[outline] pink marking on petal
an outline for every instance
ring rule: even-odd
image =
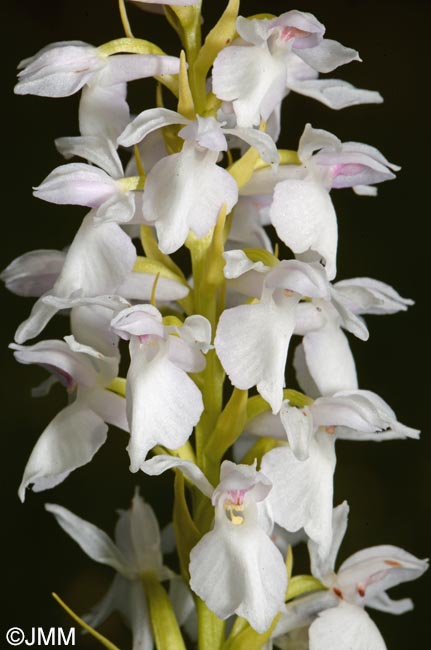
[[[331,172],[333,179],[339,176],[353,176],[358,174],[362,172],[365,167],[364,165],[356,163],[339,163],[341,164],[335,165],[331,168]]]
[[[228,490],[228,492],[230,499],[231,503],[235,505],[242,505],[244,500],[245,493],[249,490],[243,489],[237,489],[235,490]]]
[[[359,595],[361,598],[365,597],[365,588],[362,584],[358,584],[357,587],[357,591]]]
[[[68,373],[62,369],[52,365],[48,364],[39,364],[44,368],[56,377],[59,382],[65,387],[68,392],[73,392],[77,385],[73,377]]]
[[[280,32],[280,40],[287,42],[292,39],[297,38],[303,38],[309,36],[311,32],[307,32],[291,26],[283,27]]]

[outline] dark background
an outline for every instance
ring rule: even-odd
[[[332,132],[343,140],[363,141],[380,149],[392,161],[404,167],[397,180],[380,186],[378,199],[354,196],[350,190],[332,192],[340,223],[339,279],[366,275],[387,282],[418,303],[407,312],[388,317],[369,317],[370,340],[365,344],[352,339],[361,386],[379,393],[395,410],[400,421],[423,430],[421,442],[338,443],[338,464],[336,474],[336,504],[347,498],[351,508],[350,524],[340,559],[364,547],[384,543],[398,545],[422,558],[429,554],[430,486],[429,385],[429,339],[428,218],[429,174],[428,159],[429,68],[428,43],[431,7],[426,1],[397,2],[386,0],[298,0],[294,4],[273,0],[259,2],[243,0],[242,15],[266,11],[278,14],[293,8],[311,12],[327,26],[327,36],[359,50],[364,62],[351,64],[332,74],[362,87],[381,91],[385,104],[349,108],[337,113],[309,99],[291,95],[284,111],[284,132],[279,145],[295,149],[305,121]],[[29,493],[23,506],[15,495],[27,458],[42,430],[66,402],[62,389],[55,389],[50,398],[32,399],[29,390],[47,376],[39,369],[17,365],[7,347],[18,324],[28,316],[32,301],[13,296],[2,290],[2,475],[3,556],[2,579],[2,638],[6,628],[70,625],[49,594],[54,589],[79,613],[87,611],[105,591],[113,572],[89,560],[42,508],[46,501],[60,503],[112,533],[116,508],[127,507],[135,484],[141,485],[144,497],[157,508],[162,525],[170,520],[170,477],[151,480],[129,473],[125,434],[115,431],[91,464],[73,473],[65,483],[51,491],[36,495]],[[1,5],[2,46],[2,207],[4,227],[1,250],[1,269],[18,255],[36,248],[62,248],[70,242],[86,210],[52,205],[33,199],[31,189],[62,161],[52,145],[55,137],[77,134],[77,96],[59,100],[13,96],[16,63],[52,41],[78,39],[97,45],[123,35],[115,0],[22,0]],[[428,574],[420,580],[394,589],[393,596],[413,596],[416,610],[401,617],[371,612],[389,647],[395,650],[410,650],[429,637],[429,578]],[[161,18],[130,8],[130,16],[136,35],[159,43],[169,54],[178,54],[178,39]],[[137,110],[154,105],[152,84],[134,84],[133,95]],[[128,635],[114,616],[102,630],[123,648],[128,648]],[[205,1],[206,25],[211,26],[226,3]],[[43,334],[46,338],[66,334],[66,321],[58,317]],[[98,648],[96,640],[78,638],[77,647]]]

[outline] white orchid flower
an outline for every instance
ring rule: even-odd
[[[198,115],[194,122],[175,112],[164,108],[146,110],[138,115],[125,130],[118,140],[119,144],[127,146],[140,142],[149,134],[158,129],[171,124],[183,124],[184,128],[178,133],[185,141],[181,152],[164,157],[152,168],[146,180],[143,198],[143,211],[146,222],[154,223],[158,235],[160,249],[165,253],[172,253],[183,244],[191,229],[200,239],[215,225],[219,213],[224,203],[229,213],[238,200],[238,188],[232,176],[225,170],[216,164],[220,153],[227,150],[226,134],[234,134],[258,150],[262,158],[270,164],[278,164],[278,154],[274,143],[268,135],[252,128],[232,129],[226,128],[213,117],[204,118]]]
[[[139,197],[143,193],[138,190],[129,190],[128,179],[124,177],[122,163],[112,142],[100,136],[63,137],[56,140],[57,149],[67,158],[78,156],[87,160],[91,164],[77,163],[64,164],[54,169],[32,193],[38,198],[55,204],[68,204],[86,206],[94,209],[93,216],[95,225],[103,222],[126,223],[131,221],[142,222]]]
[[[31,94],[48,97],[64,97],[69,96],[82,89],[79,111],[79,120],[81,135],[101,135],[114,141],[129,121],[129,110],[126,100],[127,82],[138,79],[165,74],[177,74],[179,70],[179,58],[161,55],[119,54],[110,57],[101,49],[81,41],[63,41],[50,44],[43,48],[35,55],[22,61],[19,65],[19,80],[15,88],[16,94]]]
[[[297,306],[302,296],[329,298],[329,286],[324,269],[318,264],[309,264],[296,260],[283,261],[273,268],[265,267],[261,262],[252,263],[243,251],[230,251],[224,254],[226,262],[224,273],[227,278],[241,280],[242,275],[249,287],[240,286],[243,292],[251,291],[261,299],[258,303],[237,306],[224,311],[219,320],[215,341],[215,348],[223,366],[235,387],[247,389],[255,385],[262,396],[271,406],[274,413],[280,410],[283,392],[285,367],[290,339],[294,331]]]
[[[92,298],[115,294],[130,274],[136,261],[136,250],[129,236],[124,233],[118,224],[106,222],[95,226],[92,210],[84,219],[68,250],[60,273],[52,288],[35,303],[29,318],[18,327],[15,336],[16,343],[21,343],[38,335],[57,311],[65,307],[72,307],[74,301],[79,302],[81,298]],[[64,306],[64,301],[70,301]]]
[[[28,251],[14,260],[0,273],[0,279],[4,282],[7,289],[17,295],[27,297],[40,297],[51,292],[60,275],[67,258],[67,252],[47,249]],[[131,271],[117,290],[118,295],[123,297],[127,300],[149,301],[155,285],[156,274],[137,271]],[[183,298],[189,293],[188,287],[173,278],[158,277],[155,294],[157,302],[174,301]]]
[[[123,338],[130,341],[130,351],[131,361],[127,377],[127,413],[131,434],[128,450],[131,463],[130,468],[132,472],[138,471],[151,448],[159,444],[171,449],[176,449],[183,445],[190,436],[203,411],[202,394],[187,373],[203,371],[205,364],[204,353],[210,348],[211,328],[209,323],[204,317],[196,315],[187,318],[182,328],[164,326],[160,312],[152,305],[136,305],[120,312],[111,322],[113,330]]]
[[[338,282],[331,286],[331,303],[315,299],[307,303],[301,303],[298,307],[295,333],[303,336],[302,343],[295,349],[294,364],[299,384],[310,397],[330,396],[341,391],[353,391],[358,389],[358,384],[355,362],[347,338],[342,329],[349,331],[362,340],[368,340],[368,331],[362,316],[366,314],[384,315],[406,310],[414,302],[401,296],[389,285],[371,278],[355,278]]]
[[[287,178],[275,185],[273,201],[270,210],[270,218],[280,238],[295,254],[312,253],[325,259],[329,279],[333,279],[336,274],[336,259],[338,235],[337,218],[329,193],[329,189],[352,187],[363,194],[375,194],[372,185],[395,177],[391,170],[398,171],[399,167],[388,162],[377,149],[361,143],[350,142],[344,143],[330,133],[322,130],[314,129],[308,123],[299,142],[298,154],[302,167],[288,166],[284,172]]]
[[[211,500],[215,510],[214,526],[192,550],[190,557],[190,587],[220,619],[226,619],[234,613],[245,618],[256,631],[263,632],[268,629],[276,615],[283,606],[287,583],[287,574],[282,555],[271,539],[273,521],[267,498],[271,490],[271,483],[263,472],[257,471],[255,466],[239,465],[226,460],[221,464],[220,484],[214,489],[199,468],[191,462],[168,456],[157,456],[142,464],[143,472],[152,475],[158,475],[170,468],[177,468]]]
[[[418,439],[420,432],[398,422],[392,409],[377,394],[363,390],[337,393],[330,397],[317,398],[310,406],[299,408],[290,406],[288,401],[283,402],[279,415],[275,416],[268,412],[256,417],[247,427],[248,433],[275,437],[289,442],[289,446],[273,449],[262,458],[262,470],[272,481],[273,489],[268,498],[273,510],[275,522],[287,530],[295,532],[303,528],[307,534],[319,547],[321,556],[326,556],[332,538],[333,476],[336,461],[335,444],[337,439],[364,441],[371,440],[378,441],[409,438]]]
[[[233,108],[240,126],[258,125],[261,119],[267,120],[290,90],[309,96],[335,109],[363,103],[380,103],[382,99],[379,93],[355,88],[349,83],[335,79],[317,80],[318,72],[330,72],[341,65],[360,59],[357,52],[329,39],[324,39],[325,27],[311,14],[294,10],[273,19],[249,19],[238,17],[236,27],[240,38],[219,53],[213,66],[213,89],[216,96],[225,101],[233,103]]]
[[[309,650],[344,650],[348,647],[352,650],[386,650],[386,646],[376,626],[363,608],[368,607],[389,613],[400,614],[412,609],[413,605],[411,599],[393,600],[387,595],[386,590],[400,583],[418,578],[428,569],[428,561],[419,559],[398,547],[386,545],[371,547],[355,553],[342,564],[336,574],[334,570],[336,556],[347,526],[348,506],[346,502],[333,510],[333,537],[331,545],[326,556],[322,558],[313,542],[309,542],[309,548],[312,572],[328,589],[326,593],[319,592],[296,600],[287,604],[274,632],[274,636],[284,634],[292,630],[308,626]]]
[[[89,557],[97,562],[111,567],[117,572],[107,593],[85,618],[88,624],[95,628],[102,624],[113,611],[118,611],[131,629],[133,637],[133,650],[151,650],[154,646],[153,636],[146,595],[142,577],[147,572],[153,573],[159,581],[169,580],[173,583],[177,581],[170,569],[163,565],[160,532],[157,520],[152,509],[140,496],[137,489],[128,511],[120,511],[115,530],[115,542],[103,531],[89,522],[82,519],[63,507],[55,504],[45,504],[46,510],[53,514],[61,528],[74,540]]]
[[[62,482],[73,470],[89,462],[107,438],[108,423],[128,431],[125,399],[106,389],[117,374],[119,362],[118,355],[107,357],[89,346],[77,342],[73,336],[68,336],[64,341],[52,340],[42,341],[30,346],[11,344],[16,359],[23,364],[37,364],[49,370],[66,388],[73,401],[58,413],[41,435],[34,448],[27,463],[19,490],[20,499],[24,501],[26,488],[32,483],[34,492],[51,488]]]

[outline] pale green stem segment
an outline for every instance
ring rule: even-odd
[[[277,614],[268,630],[263,633],[258,633],[243,619],[238,617],[227,640],[222,646],[222,650],[260,650],[263,646],[270,638],[281,614]]]
[[[199,623],[198,634],[198,646],[199,650],[219,650],[222,648],[225,636],[225,621],[220,619],[206,607],[205,603],[199,598],[197,596],[195,600]]]
[[[222,257],[223,245],[223,231],[226,215],[225,207],[221,212],[216,227],[200,240],[191,232],[186,243],[191,253],[193,276],[195,313],[205,316],[211,324],[213,335],[215,331],[218,318],[217,307],[221,305],[218,299],[221,288],[225,282],[222,270],[224,262]],[[196,428],[196,452],[199,466],[206,472],[206,460],[204,452],[206,441],[214,428],[222,408],[224,371],[213,349],[206,354],[206,367],[201,374],[202,380],[202,395],[204,403],[204,411]]]
[[[164,11],[168,21],[177,33],[186,52],[187,59],[191,64],[195,60],[201,46],[201,0],[194,5],[188,6],[164,6]]]
[[[285,563],[287,571],[288,579],[289,583],[292,575],[293,565],[293,555],[292,546],[290,545],[289,544],[286,556]]]
[[[105,57],[120,53],[147,54],[163,55],[166,56],[166,54],[160,47],[153,43],[144,39],[129,37],[122,37],[108,42],[98,47],[99,52]]]
[[[215,113],[211,104],[210,96],[207,96],[205,83],[207,74],[215,59],[220,50],[230,43],[235,35],[236,29],[235,25],[239,10],[239,0],[229,0],[228,5],[217,23],[209,32],[202,47],[197,55],[196,59],[191,66],[190,73],[191,84],[198,112],[209,114]]]
[[[167,593],[155,574],[151,572],[146,572],[141,577],[147,600],[155,644],[157,650],[187,650],[171,603]]]
[[[60,605],[71,617],[74,620],[85,630],[97,640],[106,648],[109,650],[121,650],[112,643],[105,637],[99,633],[90,626],[73,611],[57,594],[53,592],[52,595],[53,597]]]
[[[220,415],[214,428],[209,437],[205,447],[205,452],[210,462],[214,472],[218,472],[220,461],[227,450],[238,438],[243,431],[247,420],[247,407],[248,391],[246,391],[234,388],[231,397]],[[209,475],[208,477],[213,483],[218,482],[218,475]]]
[[[148,259],[157,264],[159,269],[162,267],[173,273],[175,277],[182,278],[182,282],[187,284],[186,280],[182,271],[169,256],[161,252],[158,246],[155,234],[153,228],[150,226],[141,226],[140,233],[141,242],[147,259]],[[188,316],[193,313],[193,300],[191,292],[186,297],[178,301],[178,302]]]
[[[127,12],[125,5],[125,1],[123,0],[119,0],[119,9],[121,20],[126,37],[131,38],[133,38],[133,35],[128,17]]]
[[[198,543],[201,535],[191,516],[185,495],[185,480],[183,475],[178,469],[175,472],[173,523],[175,534],[180,565],[182,574],[187,581],[189,578],[189,557],[191,549]]]
[[[247,421],[248,421],[265,412],[270,410],[270,407],[266,401],[259,395],[249,398],[247,405]],[[298,391],[291,389],[283,389],[283,400],[289,400],[290,405],[300,408],[311,405],[313,402],[312,398]]]
[[[286,595],[286,602],[310,592],[315,591],[327,590],[320,580],[310,575],[297,575],[290,579]]]
[[[124,192],[131,191],[143,190],[145,183],[145,175],[141,176],[136,176],[126,177],[122,178],[117,181],[121,188]]]

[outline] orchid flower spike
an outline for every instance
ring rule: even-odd
[[[181,327],[165,326],[159,311],[151,305],[136,305],[120,312],[112,321],[112,328],[121,337],[130,341],[131,362],[127,376],[126,394],[127,400],[127,416],[131,433],[128,449],[131,463],[130,468],[132,472],[138,471],[144,461],[149,450],[159,443],[169,449],[176,449],[182,446],[190,436],[202,413],[203,407],[201,392],[187,373],[201,372],[205,366],[204,354],[210,348],[211,327],[207,319],[198,315],[187,318]]]
[[[238,465],[227,460],[221,464],[220,484],[214,489],[199,468],[191,462],[170,456],[159,455],[143,463],[142,468],[146,474],[158,475],[171,468],[177,468],[211,500],[215,510],[214,527],[198,543],[192,550],[190,557],[190,587],[220,619],[226,619],[234,613],[245,618],[256,631],[263,632],[269,628],[274,618],[283,606],[287,583],[287,574],[283,557],[271,538],[273,521],[267,498],[271,490],[271,483],[262,471],[256,471],[256,466]]]
[[[313,98],[334,109],[340,109],[354,104],[371,103],[380,103],[382,99],[379,93],[355,88],[349,83],[336,79],[317,80],[319,72],[330,72],[341,65],[360,59],[357,52],[334,41],[324,38],[325,28],[312,14],[294,10],[285,13],[274,19],[247,19],[240,16],[237,20],[236,27],[240,38],[219,53],[213,67],[213,89],[216,96],[226,102],[231,102],[239,126],[251,126],[259,124],[262,119],[266,121],[290,90]]]

